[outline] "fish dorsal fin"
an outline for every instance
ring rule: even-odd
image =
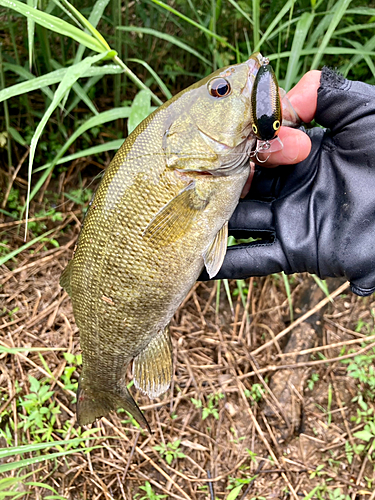
[[[159,396],[169,388],[172,376],[172,348],[168,328],[166,328],[153,338],[146,348],[133,360],[133,375],[135,387],[140,390],[151,398],[155,398]]]
[[[164,245],[172,243],[184,235],[195,219],[208,204],[208,200],[200,196],[195,187],[195,182],[192,182],[175,197],[161,209],[151,221],[144,231],[143,236],[150,239],[156,244]]]
[[[61,275],[60,280],[60,286],[64,288],[64,289],[68,294],[70,296],[72,295],[71,286],[71,277],[73,262],[73,260],[70,260],[65,269]]]
[[[216,235],[212,243],[208,246],[203,255],[204,261],[205,266],[210,278],[212,278],[217,274],[221,267],[226,254],[228,238],[228,222],[226,222],[221,229]]]

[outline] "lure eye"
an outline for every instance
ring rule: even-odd
[[[280,122],[281,121],[277,120],[273,122],[273,128],[276,132],[280,127]]]
[[[258,129],[256,125],[254,124],[252,125],[252,129],[254,133],[255,134],[259,133],[258,132]]]
[[[230,85],[225,78],[216,78],[209,83],[209,89],[210,95],[217,98],[225,97],[230,94],[231,89]]]

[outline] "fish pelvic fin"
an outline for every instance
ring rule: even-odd
[[[226,222],[221,229],[216,235],[212,243],[208,246],[203,255],[204,261],[205,266],[210,278],[213,278],[219,271],[223,263],[226,254],[228,241],[228,222]]]
[[[133,375],[135,387],[151,398],[156,398],[166,391],[169,387],[171,382],[173,370],[172,363],[172,349],[168,326],[165,329],[160,331],[151,341],[148,345],[133,361]]]
[[[61,275],[60,280],[60,285],[68,294],[70,296],[72,295],[71,286],[71,280],[72,266],[73,260],[70,260],[65,269]]]
[[[117,391],[99,391],[82,382],[82,375],[79,384],[77,394],[77,418],[79,425],[85,425],[93,423],[98,418],[105,416],[121,407],[131,414],[140,425],[151,433],[151,429],[147,421],[125,385],[123,387],[119,387]]]

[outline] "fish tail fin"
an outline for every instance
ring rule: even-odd
[[[147,429],[151,432],[149,425],[143,414],[129,392],[126,386],[119,388],[118,392],[110,391],[106,392],[94,389],[80,380],[77,393],[77,417],[79,425],[85,425],[93,423],[96,419],[107,415],[112,411],[122,408],[129,412],[142,427]]]

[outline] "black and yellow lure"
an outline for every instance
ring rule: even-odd
[[[267,160],[260,160],[257,154],[263,152],[272,152],[281,149],[283,146],[277,135],[280,129],[282,121],[282,109],[280,99],[278,82],[272,67],[269,63],[268,59],[264,58],[263,63],[256,74],[252,90],[251,101],[252,126],[253,132],[257,139],[256,149],[253,154],[259,162],[263,162]],[[277,139],[278,145],[272,140]],[[272,145],[270,141],[273,141]]]
[[[280,128],[282,120],[282,113],[280,100],[278,83],[274,72],[267,58],[257,72],[253,86],[251,98],[253,131],[255,136],[260,140],[269,141],[276,137]]]

